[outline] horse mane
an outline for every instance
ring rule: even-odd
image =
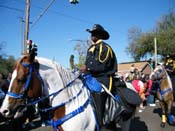
[[[78,75],[76,75],[70,70],[62,66],[58,63],[52,60],[45,58],[39,57],[37,58],[40,64],[40,72],[42,79],[43,77],[44,85],[45,85],[44,88],[45,92],[53,93],[58,91],[61,90],[62,90],[59,94],[59,95],[54,96],[52,101],[56,101],[59,103],[63,101],[66,101],[73,98],[74,97],[80,93],[78,92],[80,92],[86,88],[82,88],[83,86],[83,84],[81,80],[77,79]],[[88,98],[87,94],[86,96],[86,91],[82,91],[84,92],[79,94],[81,94],[76,101],[79,101],[78,104],[85,102]],[[53,106],[55,103],[56,102],[53,102]],[[47,95],[47,94],[48,93],[44,94]]]
[[[162,69],[165,73],[168,77],[169,76],[168,73],[165,68],[164,65],[160,65]]]
[[[65,86],[75,79],[76,79],[77,76],[73,73],[72,72],[71,70],[64,67],[55,61],[44,58],[38,57],[37,59],[39,60],[40,64],[40,69],[44,71],[44,70],[48,70],[49,68],[54,70],[56,73],[57,74],[59,75],[63,84],[63,86]]]
[[[70,82],[76,78],[76,76],[70,71],[72,70],[67,69],[60,65],[56,64],[56,68],[61,77],[62,80],[65,87],[69,82]]]

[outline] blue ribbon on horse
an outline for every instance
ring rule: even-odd
[[[83,82],[87,87],[90,91],[95,92],[101,92],[102,88],[100,83],[96,80],[97,79],[91,76],[93,75],[89,74],[82,74],[83,76]]]
[[[175,119],[173,115],[172,114],[168,114],[168,119],[170,124],[174,125],[175,123]]]

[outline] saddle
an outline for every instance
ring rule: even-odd
[[[124,121],[128,120],[133,114],[135,111],[137,106],[141,104],[142,101],[139,95],[134,91],[128,88],[124,87],[114,87],[114,88],[112,92],[113,95],[119,99],[117,101],[112,98],[112,97],[108,95],[106,99],[105,106],[105,110],[103,120],[103,124],[106,125],[111,124],[109,123],[114,122],[117,123],[121,118]]]
[[[112,96],[107,93],[109,91],[105,92],[101,92],[101,89],[102,87],[98,81],[90,75],[86,75],[86,77],[84,76],[83,82],[84,82],[91,92],[91,100],[92,98],[94,108],[97,115],[97,119],[100,126],[100,127],[104,125],[109,125],[110,123],[117,122],[122,118],[124,120],[126,120],[130,118],[135,111],[137,105],[138,106],[142,102],[140,97],[137,93],[130,89],[126,87],[125,83],[120,80],[120,78],[117,78],[113,86],[114,86],[112,90]],[[118,99],[117,101],[115,98],[116,96]]]

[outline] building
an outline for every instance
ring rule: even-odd
[[[148,75],[152,72],[152,68],[148,61],[141,61],[139,62],[132,62],[122,63],[118,64],[118,74],[124,76],[126,75],[124,74],[130,73],[130,68],[133,63],[136,69],[137,68],[140,72],[145,74]]]

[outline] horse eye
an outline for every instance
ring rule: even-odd
[[[27,78],[20,78],[16,80],[18,81],[16,82],[21,83],[25,83],[26,79]]]

